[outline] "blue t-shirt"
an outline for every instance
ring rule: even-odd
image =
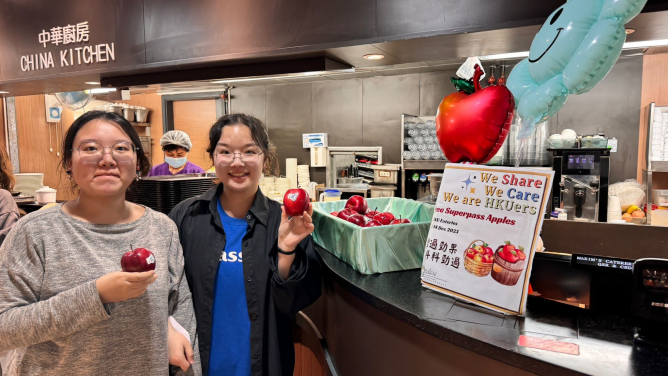
[[[249,376],[251,372],[250,339],[250,325],[245,290],[242,262],[242,240],[246,233],[248,224],[245,219],[239,219],[228,216],[218,200],[217,207],[226,236],[226,244],[220,260],[215,280],[212,318],[211,347],[208,374],[212,376]]]

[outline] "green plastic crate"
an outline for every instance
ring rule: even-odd
[[[410,219],[413,223],[407,224],[362,228],[331,215],[332,211],[339,211],[343,209],[346,201],[318,202],[313,204],[314,211],[313,220],[315,228],[313,235],[315,243],[353,267],[357,271],[364,274],[372,274],[421,268],[426,241],[434,211],[434,206],[412,200],[399,198],[375,198],[367,200],[370,211],[376,209],[380,212],[388,211],[399,217]]]

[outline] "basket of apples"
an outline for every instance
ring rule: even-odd
[[[505,245],[499,246],[495,253],[494,260],[494,264],[492,268],[492,278],[501,284],[509,286],[515,285],[518,281],[522,273],[526,266],[526,257],[523,247],[513,245],[510,241],[506,241]]]
[[[353,196],[347,200],[313,203],[315,229],[313,235],[315,243],[348,264],[361,273],[370,274],[400,270],[417,269],[421,266],[427,236],[434,210],[431,205],[400,198],[375,198],[367,199],[361,196]]]
[[[479,277],[483,277],[488,275],[491,272],[494,259],[494,252],[488,245],[488,244],[481,240],[474,240],[466,250],[465,255],[466,256],[464,262],[465,268],[469,273]]]

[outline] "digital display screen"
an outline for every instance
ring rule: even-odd
[[[594,155],[568,155],[567,164],[568,169],[594,169],[594,165],[595,157]]]
[[[668,290],[668,271],[663,269],[648,268],[644,268],[642,272],[643,285],[650,288],[654,288],[664,290]]]
[[[573,254],[571,261],[572,265],[581,267],[592,268],[600,270],[605,269],[613,271],[627,272],[632,273],[634,261],[622,259],[602,257],[598,256],[584,255]]]

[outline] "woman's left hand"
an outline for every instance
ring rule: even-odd
[[[313,209],[311,203],[309,203],[308,211],[302,216],[293,217],[289,219],[285,211],[285,207],[282,207],[282,215],[278,238],[278,245],[280,249],[286,252],[292,252],[301,241],[314,231],[314,227],[312,220]]]

